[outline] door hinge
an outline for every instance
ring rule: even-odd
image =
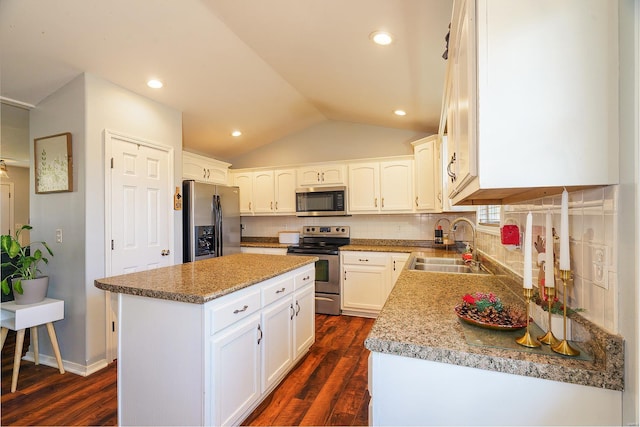
[[[114,240],[111,240],[111,250],[114,250]]]
[[[113,156],[110,160],[110,168],[113,169],[114,167],[114,161]]]

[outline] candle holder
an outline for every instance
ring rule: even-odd
[[[560,277],[563,283],[563,306],[564,310],[563,317],[564,322],[563,326],[564,330],[563,340],[554,345],[550,346],[552,350],[557,353],[569,356],[578,356],[581,352],[571,347],[567,339],[567,305],[566,301],[567,297],[567,283],[571,276],[571,270],[560,270]]]
[[[552,314],[551,309],[556,293],[555,287],[545,287],[545,293],[547,297],[548,307],[548,330],[545,335],[538,337],[538,341],[544,344],[548,345],[553,346],[557,345],[560,341],[555,337],[552,331]]]
[[[533,295],[533,288],[524,288],[524,296],[526,300],[526,331],[524,336],[515,340],[519,344],[526,347],[533,348],[539,347],[541,344],[537,341],[531,337],[529,330],[530,316],[530,302]]]

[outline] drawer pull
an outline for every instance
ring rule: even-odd
[[[296,301],[296,316],[298,316],[300,311],[300,306],[298,301]]]
[[[369,260],[367,259],[359,259],[360,262],[369,262]]]
[[[282,289],[276,290],[276,294],[282,293],[285,292],[285,287],[280,288]]]
[[[260,344],[263,337],[263,333],[260,325],[259,323],[257,328],[260,335],[258,339],[257,342],[258,346]]]
[[[292,303],[290,306],[291,313],[290,320],[292,320],[294,316],[295,312],[293,305]]]
[[[248,305],[243,305],[245,306],[241,309],[237,309],[233,311],[235,312],[232,313],[236,314],[246,311],[248,309]]]

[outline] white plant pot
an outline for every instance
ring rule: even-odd
[[[531,316],[536,324],[546,333],[549,329],[549,319],[548,312],[543,310],[540,306],[532,302],[531,303]],[[564,326],[563,315],[555,314],[551,314],[551,330],[555,337],[560,340],[564,340]],[[571,319],[567,317],[567,338],[565,339],[571,340],[572,335],[571,332]]]
[[[49,280],[48,276],[44,276],[35,279],[21,280],[21,284],[23,289],[22,295],[14,290],[13,292],[15,304],[19,305],[34,304],[43,301],[46,297],[48,289]]]

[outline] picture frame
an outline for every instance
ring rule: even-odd
[[[34,139],[35,177],[35,190],[36,194],[54,193],[61,192],[69,192],[73,191],[72,133],[67,132]]]

